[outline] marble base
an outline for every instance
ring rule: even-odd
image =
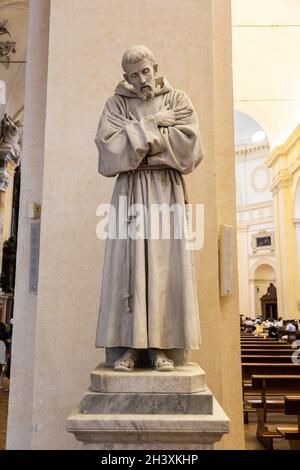
[[[173,394],[161,393],[154,394],[146,393],[101,393],[90,391],[86,393],[81,403],[81,412],[85,414],[113,414],[117,413],[122,414],[128,414],[132,413],[139,414],[197,414],[200,409],[203,414],[212,414],[212,394],[208,389],[204,391],[189,394],[171,393]]]
[[[115,372],[101,365],[91,375],[93,390],[87,392],[78,408],[69,417],[67,421],[67,430],[74,434],[75,438],[83,443],[85,449],[112,450],[161,450],[191,450],[212,449],[214,443],[220,440],[224,434],[229,432],[229,420],[224,412],[207,387],[205,381],[205,372],[196,364],[187,364],[175,368],[173,372],[156,372],[149,370],[137,370],[133,372]],[[99,391],[95,392],[95,386]]]
[[[86,449],[119,449],[171,449],[212,449],[214,443],[220,440],[224,434],[229,432],[229,419],[214,398],[213,403],[213,413],[209,415],[139,415],[133,414],[125,415],[83,414],[81,409],[76,409],[68,419],[67,430],[73,433],[76,439],[84,443]]]
[[[213,450],[213,444],[179,444],[177,445],[173,443],[169,444],[162,444],[158,442],[155,444],[137,444],[127,444],[129,443],[122,444],[121,443],[115,444],[105,444],[101,445],[97,444],[84,444],[83,450],[91,450],[122,451],[120,450],[128,451],[132,450],[133,451],[143,450],[156,451],[164,450],[177,451],[200,450]]]
[[[205,372],[200,368],[198,364],[190,363],[178,366],[171,372],[161,372],[148,369],[137,369],[131,372],[117,372],[103,364],[99,365],[91,374],[91,389],[96,392],[105,393],[116,393],[120,392],[127,393],[166,393],[170,394],[202,392],[206,390]]]

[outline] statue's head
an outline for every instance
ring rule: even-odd
[[[152,98],[155,93],[155,78],[158,68],[153,54],[151,50],[145,46],[137,45],[129,48],[124,54],[122,60],[122,65],[124,72],[124,77],[127,82],[132,85],[136,94],[145,100]]]

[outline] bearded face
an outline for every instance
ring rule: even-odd
[[[137,63],[133,64],[127,64],[124,77],[133,87],[136,94],[145,100],[151,99],[155,94],[155,77],[157,68],[158,67],[151,62],[147,60],[142,60]]]

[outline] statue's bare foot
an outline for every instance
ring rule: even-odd
[[[150,351],[149,349],[150,362],[154,369],[158,371],[173,371],[174,369],[174,361],[170,359],[166,356],[164,352],[158,349],[151,349]]]
[[[123,355],[122,357],[115,361],[114,366],[114,370],[117,371],[122,371],[129,372],[134,370],[137,362],[137,351],[134,349],[128,349]]]

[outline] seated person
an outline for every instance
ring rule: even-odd
[[[297,328],[294,322],[290,320],[288,320],[288,322],[286,326],[286,331],[291,332],[293,332],[297,330]],[[296,340],[296,335],[290,334],[288,332],[288,341],[291,342]]]
[[[274,320],[270,320],[270,325],[268,329],[268,338],[275,339],[279,339],[280,336],[278,328],[275,325]]]

